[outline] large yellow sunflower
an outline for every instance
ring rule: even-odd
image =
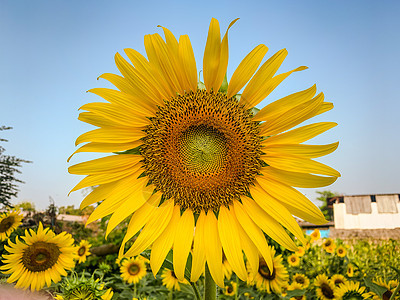
[[[48,228],[44,229],[41,222],[36,232],[31,229],[25,232],[25,236],[21,236],[24,242],[21,242],[17,236],[16,244],[8,240],[9,246],[4,247],[10,254],[4,254],[2,262],[5,264],[0,268],[4,274],[12,274],[6,281],[11,283],[17,281],[16,287],[25,289],[29,287],[33,290],[39,290],[46,285],[50,286],[52,281],[56,283],[61,280],[61,276],[67,276],[66,270],[71,270],[74,266],[74,256],[75,248],[73,245],[74,241],[70,234],[63,232],[57,235]]]
[[[338,299],[335,294],[335,287],[334,283],[330,281],[326,275],[327,274],[320,274],[315,278],[314,283],[314,284],[317,288],[316,287],[316,292],[318,299],[325,300]]]
[[[78,258],[78,262],[81,263],[86,261],[87,255],[88,257],[91,253],[89,250],[91,246],[91,245],[88,241],[84,240],[81,240],[80,244],[76,248],[76,253]]]
[[[147,273],[145,264],[143,260],[138,258],[130,258],[123,261],[122,261],[120,269],[122,279],[127,282],[135,284],[139,282],[146,274]]]
[[[20,211],[10,211],[12,212],[8,212],[0,214],[0,241],[5,241],[12,232],[22,223],[22,219],[23,217]]]
[[[248,282],[251,284],[255,283],[258,290],[265,291],[269,293],[273,292],[278,294],[282,294],[282,288],[288,285],[289,276],[287,270],[282,263],[283,259],[282,259],[281,255],[275,256],[275,248],[268,246],[272,256],[273,263],[273,267],[270,269],[265,260],[261,257],[256,268],[254,266],[254,262],[248,261],[248,265],[247,267],[249,274],[248,278]]]
[[[126,242],[141,232],[125,256],[136,256],[152,245],[150,263],[154,275],[158,272],[169,250],[173,248],[174,271],[178,279],[183,280],[185,265],[193,244],[191,280],[196,281],[203,272],[206,261],[213,278],[220,287],[224,285],[222,251],[233,270],[241,280],[246,281],[246,271],[242,250],[251,261],[257,260],[259,251],[269,267],[274,268],[264,232],[287,249],[296,250],[296,245],[286,232],[285,227],[301,241],[305,241],[303,233],[292,214],[315,224],[325,223],[324,216],[316,206],[293,187],[312,188],[331,185],[340,175],[336,170],[312,159],[334,152],[339,143],[324,145],[306,145],[302,143],[337,125],[332,122],[319,122],[292,129],[303,122],[332,108],[332,103],[324,101],[323,93],[316,94],[316,85],[290,95],[269,104],[256,113],[256,107],[290,74],[307,68],[302,66],[275,76],[287,53],[284,48],[261,64],[268,49],[265,45],[259,45],[244,58],[231,77],[228,84],[224,83],[228,61],[228,30],[237,20],[232,21],[221,42],[219,21],[211,19],[204,55],[202,72],[205,84],[198,84],[198,72],[191,44],[187,35],[180,36],[178,41],[168,29],[163,27],[165,40],[158,34],[145,35],[144,41],[147,57],[132,49],[124,49],[130,63],[118,53],[114,58],[122,76],[107,73],[99,76],[115,85],[117,89],[96,88],[89,91],[107,100],[81,106],[80,120],[98,127],[77,137],[76,144],[87,143],[74,152],[115,153],[109,156],[78,164],[69,168],[70,174],[87,175],[70,192],[91,186],[97,186],[82,202],[81,209],[98,201],[103,201],[89,217],[88,223],[111,214],[106,235],[127,217],[132,216],[120,251],[122,256]]]
[[[345,283],[343,283],[339,285],[335,292],[337,297],[337,299],[349,300],[364,299],[369,299],[369,293],[365,293],[365,287],[360,287],[360,282],[348,281]]]

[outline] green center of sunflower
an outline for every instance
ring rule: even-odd
[[[248,186],[253,182],[261,167],[259,126],[257,122],[252,121],[252,114],[237,102],[235,98],[227,98],[225,94],[200,90],[177,96],[166,102],[164,106],[159,108],[155,116],[151,118],[151,124],[145,128],[146,136],[140,152],[144,158],[145,173],[160,192],[161,190],[166,199],[173,198],[176,204],[184,209],[189,208],[197,212],[204,210],[218,210],[221,205],[227,206],[248,192]]]
[[[24,250],[22,258],[22,262],[25,268],[33,272],[37,272],[44,271],[51,268],[57,263],[60,253],[61,253],[58,246],[54,244],[40,241],[38,241],[29,246]]]
[[[140,268],[137,264],[133,263],[128,267],[128,270],[129,274],[133,276],[138,274],[140,270]]]
[[[329,240],[328,239],[325,243],[325,247],[327,247],[331,246],[331,241]]]
[[[227,292],[228,294],[232,294],[234,290],[232,286],[228,286],[227,288]]]
[[[304,284],[305,282],[304,278],[300,276],[299,276],[295,278],[295,281],[300,284]]]
[[[86,247],[85,246],[81,246],[78,251],[78,255],[81,256],[83,256],[86,252]]]
[[[6,232],[9,228],[11,228],[15,220],[13,216],[9,216],[9,217],[3,219],[0,223],[0,233],[2,233]]]
[[[271,272],[266,264],[260,264],[259,269],[259,274],[264,278],[267,280],[271,280],[275,279],[275,270],[272,271],[272,274]]]
[[[334,299],[334,292],[330,286],[326,283],[322,283],[320,287],[321,289],[322,294],[328,299]]]

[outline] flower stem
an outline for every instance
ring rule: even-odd
[[[200,292],[199,291],[197,287],[196,282],[190,282],[191,285],[193,289],[196,299],[197,300],[201,300]]]
[[[400,290],[400,283],[396,288],[392,295],[391,296],[389,300],[394,300],[396,295]]]
[[[210,273],[207,263],[206,264],[205,271],[205,275],[204,294],[204,300],[216,300],[216,285]]]

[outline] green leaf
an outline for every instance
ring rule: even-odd
[[[387,290],[387,288],[381,286],[374,283],[368,278],[364,278],[364,282],[367,287],[373,292],[377,294],[381,299],[383,295]]]
[[[116,154],[141,154],[140,151],[140,147],[142,146],[138,146],[138,147],[124,151],[118,152],[113,152]]]
[[[300,297],[304,295],[306,291],[307,290],[294,289],[296,290],[291,290],[289,291],[288,289],[287,294],[287,298],[289,299],[293,297]]]
[[[224,93],[226,94],[227,92],[228,87],[227,74],[225,74],[225,76],[220,88],[219,87],[219,92]]]

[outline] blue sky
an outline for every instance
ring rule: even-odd
[[[319,160],[330,165],[343,174],[334,185],[319,190],[329,189],[342,194],[400,193],[399,178],[400,161],[398,157],[400,125],[397,118],[400,107],[399,94],[400,44],[399,27],[400,2],[396,1],[204,1],[197,2],[179,1],[15,1],[0,1],[0,124],[15,127],[1,135],[10,141],[4,145],[7,154],[34,161],[23,166],[20,178],[27,183],[20,185],[19,197],[13,203],[26,200],[34,202],[38,208],[46,208],[50,195],[58,205],[78,205],[84,196],[78,191],[66,197],[70,190],[81,178],[67,173],[68,166],[94,157],[88,154],[77,155],[69,164],[65,161],[75,149],[74,141],[82,133],[93,128],[77,120],[78,108],[83,104],[100,100],[85,91],[95,87],[110,87],[105,81],[96,78],[104,72],[119,73],[113,61],[115,53],[131,47],[144,54],[143,35],[162,31],[156,25],[162,25],[170,29],[175,35],[188,34],[194,48],[198,70],[202,65],[202,58],[210,19],[214,17],[219,20],[223,32],[232,19],[241,18],[230,30],[230,59],[228,69],[228,78],[245,55],[261,42],[269,47],[267,58],[280,49],[287,48],[289,54],[280,71],[286,71],[304,64],[311,69],[294,74],[266,99],[262,105],[315,84],[335,106],[334,110],[317,117],[313,121],[335,121],[340,125],[312,141],[316,143],[340,142],[338,151]],[[302,190],[310,199],[315,199],[315,190]]]

